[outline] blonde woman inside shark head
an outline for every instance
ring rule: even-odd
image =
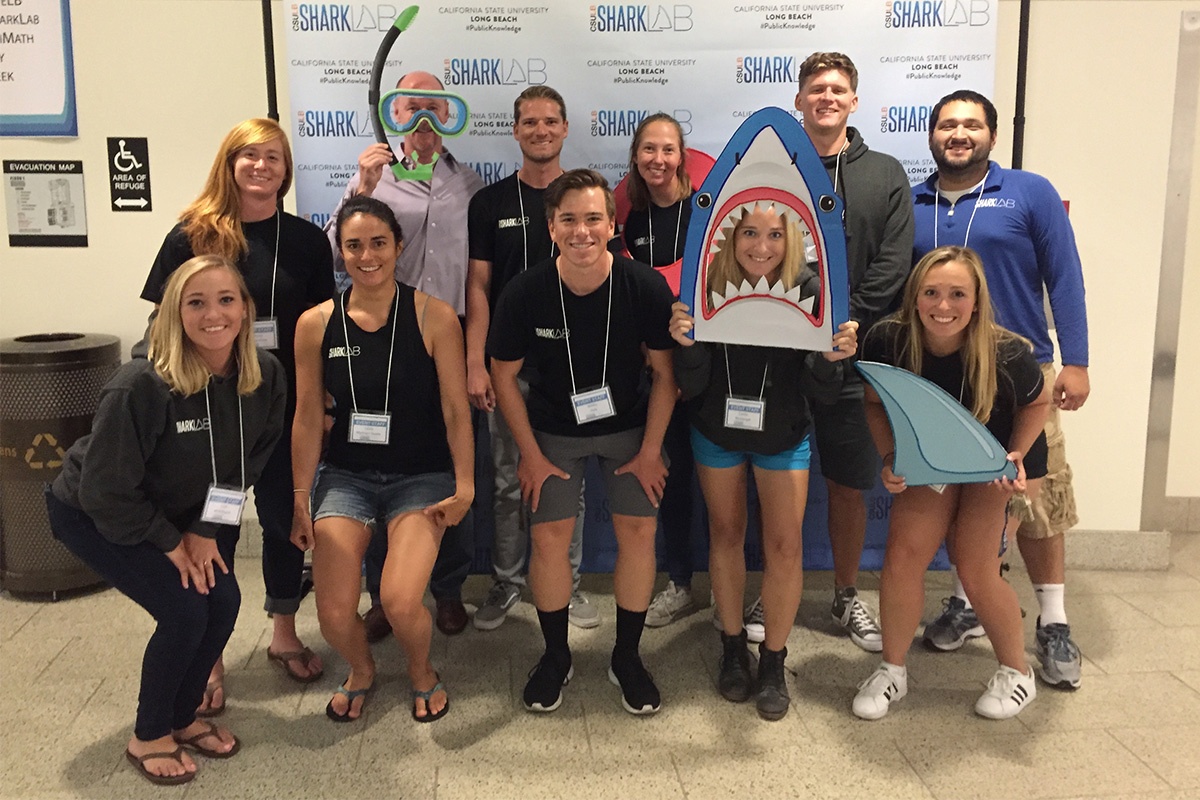
[[[756,200],[735,207],[714,237],[714,252],[706,270],[705,316],[713,315],[735,303],[752,298],[770,298],[787,301],[813,317],[819,316],[818,299],[820,284],[818,276],[808,265],[808,252],[813,246],[807,229],[786,206],[765,200]]]

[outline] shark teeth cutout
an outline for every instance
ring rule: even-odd
[[[773,285],[768,285],[766,277],[762,275],[753,287],[748,280],[743,280],[739,287],[727,281],[724,295],[716,291],[711,292],[712,307],[718,310],[729,302],[742,297],[759,296],[766,296],[793,304],[812,315],[816,297],[810,297],[800,300],[801,286],[796,286],[789,290],[784,289],[782,281],[778,281]]]

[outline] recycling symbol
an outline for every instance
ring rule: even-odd
[[[65,454],[52,433],[42,433],[35,436],[32,442],[32,446],[25,452],[25,460],[31,469],[52,469],[61,467],[63,458]],[[42,452],[38,453],[43,444],[48,448],[53,448],[53,452],[47,452],[44,447]],[[41,456],[40,460],[35,460],[36,456]]]

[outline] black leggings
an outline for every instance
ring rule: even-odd
[[[262,531],[262,571],[266,595],[264,610],[270,614],[295,615],[299,608],[305,554],[290,541],[294,504],[290,426],[288,426],[254,486],[255,504]]]
[[[216,569],[216,583],[207,596],[182,587],[178,570],[162,551],[150,544],[118,545],[106,540],[86,513],[67,505],[46,490],[49,518],[55,537],[98,574],[148,612],[158,623],[144,653],[134,736],[143,741],[154,740],[193,723],[197,707],[202,702],[208,676],[233,631],[241,599],[232,565],[238,528],[222,525],[217,540],[218,548],[231,572],[227,575]]]

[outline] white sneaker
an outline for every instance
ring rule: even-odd
[[[1036,698],[1036,684],[1032,669],[1026,674],[1007,666],[1002,665],[990,680],[987,689],[975,705],[975,711],[978,715],[992,719],[1006,719],[1016,716],[1031,702]]]
[[[761,595],[759,596],[751,606],[745,610],[744,623],[748,641],[752,643],[762,643],[765,638],[765,628]]]
[[[907,693],[907,671],[896,673],[885,664],[881,664],[859,687],[859,690],[852,703],[852,712],[859,718],[873,720],[882,718],[888,711],[890,704],[903,698]]]
[[[667,587],[655,596],[649,606],[645,621],[645,626],[653,628],[662,627],[696,612],[698,608],[693,598],[690,588],[677,586],[673,581],[669,581]]]
[[[598,609],[594,606],[583,592],[575,591],[572,595],[569,605],[568,619],[571,624],[584,629],[600,626],[600,618]]]

